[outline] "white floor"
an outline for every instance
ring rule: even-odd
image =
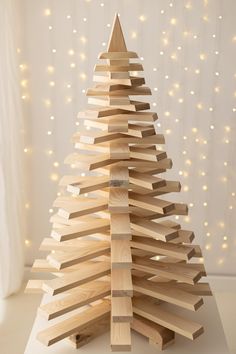
[[[23,354],[32,326],[38,305],[41,299],[41,295],[35,295],[24,294],[22,290],[18,295],[15,295],[5,300],[0,300],[0,354]],[[232,354],[236,354],[236,305],[235,307],[236,299],[236,288],[234,279],[229,278],[227,279],[215,279],[211,280],[211,284],[215,292],[215,296],[224,327],[229,348]]]

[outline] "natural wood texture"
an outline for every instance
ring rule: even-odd
[[[111,228],[110,230],[111,240],[130,240],[131,238],[131,231],[129,214],[111,214],[110,221],[111,219]]]
[[[132,306],[132,302],[130,297],[112,297],[111,300],[111,312],[112,320],[115,322],[132,322],[133,318]]]
[[[95,242],[97,243],[93,243],[83,247],[81,244],[81,247],[77,250],[72,251],[74,252],[62,252],[58,251],[54,253],[49,255],[47,258],[50,263],[58,269],[63,269],[71,266],[75,264],[80,263],[93,258],[97,257],[101,255],[106,254],[110,251],[110,242],[100,241]]]
[[[154,322],[164,326],[192,340],[196,338],[203,333],[203,327],[195,322],[191,321],[167,311],[161,309],[159,305],[152,304],[148,300],[141,298],[134,298],[133,301],[133,311],[137,314],[146,318]]]
[[[130,242],[127,240],[112,240],[111,243],[111,262],[112,270],[115,268],[121,268],[130,269],[132,265],[132,259],[131,255]]]
[[[128,191],[127,188],[114,187],[110,187],[110,191],[108,207],[110,213],[128,213],[129,211],[128,195]]]
[[[169,228],[158,223],[152,221],[146,220],[131,219],[131,228],[135,231],[139,231],[144,234],[144,236],[150,237],[162,240],[164,242],[173,240],[174,239],[178,236],[178,231],[175,230],[171,228]]]
[[[131,327],[132,329],[146,337],[154,343],[156,344],[159,350],[162,350],[174,343],[175,336],[175,332],[172,331],[160,325],[140,316],[136,314],[135,313]]]
[[[195,311],[203,304],[202,298],[196,295],[193,295],[175,287],[175,285],[162,284],[158,284],[154,282],[148,280],[136,278],[133,277],[133,284],[134,290],[142,294],[150,296],[167,302],[190,310]]]
[[[43,286],[43,290],[52,295],[57,295],[55,294],[61,293],[67,290],[71,289],[80,285],[101,277],[110,273],[110,266],[109,262],[101,262],[100,264],[96,263],[88,264],[85,263],[81,265],[79,270],[73,272],[65,275],[59,278],[44,281]]]
[[[82,330],[88,326],[93,324],[96,320],[103,319],[110,311],[110,302],[105,301],[95,306],[85,310],[83,312],[73,316],[72,317],[50,327],[45,330],[38,333],[37,338],[39,341],[47,346],[49,346],[65,338]]]
[[[165,139],[156,126],[157,114],[146,110],[150,109],[150,103],[141,100],[140,96],[151,95],[151,89],[145,85],[145,79],[137,75],[137,71],[143,71],[142,63],[131,61],[139,55],[127,50],[118,15],[116,14],[107,50],[100,54],[101,62],[95,65],[94,86],[87,90],[89,108],[78,114],[80,129],[71,137],[75,152],[66,157],[65,161],[74,171],[74,175],[66,175],[59,181],[60,189],[52,207],[58,209],[49,217],[52,224],[51,238],[46,237],[40,247],[40,251],[49,251],[46,257],[35,260],[31,271],[51,275],[45,276],[46,280],[30,281],[25,292],[46,292],[52,296],[48,303],[40,307],[39,311],[47,320],[55,319],[55,324],[39,333],[38,339],[47,346],[65,338],[77,349],[100,334],[110,329],[111,339],[111,350],[116,351],[131,351],[131,328],[148,338],[149,343],[162,350],[174,342],[175,332],[190,339],[197,338],[203,331],[202,326],[174,313],[177,306],[184,312],[188,310],[195,312],[203,303],[201,296],[211,296],[210,284],[197,282],[207,274],[201,260],[202,254],[200,246],[192,244],[195,235],[192,231],[182,229],[180,223],[174,221],[174,217],[188,214],[187,204],[162,199],[164,194],[181,191],[180,182],[167,180],[163,177],[166,171],[172,168],[172,161],[160,145],[165,144]],[[190,261],[193,257],[197,263]]]
[[[109,295],[110,295],[110,283],[103,281],[93,281],[79,286],[73,293],[62,298],[46,304],[39,307],[39,312],[45,317],[50,320],[81,307],[92,302],[100,299]]]
[[[143,259],[139,257],[134,257],[133,262],[133,268],[139,270],[143,271],[151,273],[149,274],[154,274],[163,276],[169,279],[173,279],[175,280],[182,281],[189,284],[195,284],[201,277],[201,272],[192,268],[187,265],[183,264],[179,264],[165,263],[158,261]]]
[[[111,278],[111,290],[112,296],[118,297],[129,296],[133,296],[133,288],[132,284],[131,273],[129,269],[112,269]]]
[[[158,254],[168,256],[182,260],[186,260],[186,261],[190,259],[194,256],[195,252],[194,247],[180,244],[174,244],[152,239],[150,238],[137,236],[133,236],[132,238],[131,245],[133,247],[152,252]]]
[[[131,339],[130,324],[126,322],[121,323],[119,322],[115,322],[111,321],[111,350],[116,352],[119,351],[131,351]]]
[[[59,241],[63,241],[68,240],[75,238],[93,234],[94,233],[106,231],[110,228],[110,224],[108,220],[97,219],[93,219],[90,223],[83,223],[78,225],[74,225],[60,228],[52,231],[51,236],[55,239]]]

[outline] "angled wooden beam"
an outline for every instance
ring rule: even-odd
[[[151,274],[163,276],[169,279],[173,279],[175,280],[182,281],[189,284],[195,284],[201,277],[201,272],[192,268],[185,264],[165,263],[158,261],[143,259],[139,257],[134,257],[133,262],[133,268],[139,270],[150,273]]]
[[[169,228],[158,223],[149,220],[141,219],[132,219],[131,217],[131,228],[135,231],[140,231],[145,236],[154,238],[159,239],[165,242],[175,239],[178,235],[178,233],[175,229]]]
[[[55,266],[56,269],[60,270],[74,265],[83,262],[87,260],[92,259],[105,254],[108,254],[110,250],[110,243],[105,241],[98,241],[95,243],[93,243],[83,247],[82,244],[79,249],[75,250],[72,252],[63,252],[57,251],[48,255],[47,259],[52,266]]]
[[[166,181],[164,179],[152,176],[147,174],[141,173],[139,173],[135,171],[130,170],[129,173],[129,181],[134,184],[138,186],[152,190],[155,189],[162,187],[166,185]]]
[[[131,338],[130,323],[126,322],[115,322],[111,321],[111,350],[114,351],[131,351]]]
[[[199,307],[203,305],[203,301],[201,297],[196,295],[191,294],[184,291],[175,286],[175,284],[171,285],[164,283],[163,285],[160,283],[158,284],[149,280],[137,278],[138,277],[133,277],[133,283],[134,291],[141,293],[141,294],[150,296],[181,307],[189,310],[196,311]]]
[[[152,252],[158,254],[167,256],[175,258],[182,260],[186,260],[186,261],[192,258],[195,254],[195,250],[193,246],[184,245],[180,244],[176,244],[168,242],[169,243],[165,242],[146,237],[137,236],[133,236],[131,242],[130,242],[132,247],[141,249]]]
[[[76,287],[80,285],[101,277],[110,273],[110,266],[109,262],[99,262],[101,263],[95,262],[97,263],[92,263],[80,265],[80,269],[71,273],[64,275],[61,277],[50,280],[45,280],[43,284],[43,290],[52,295],[55,295]]]
[[[101,219],[96,219],[90,220],[93,222],[91,223],[85,223],[63,227],[59,229],[52,230],[51,235],[53,238],[59,241],[64,241],[83,236],[90,235],[94,233],[96,233],[106,231],[110,228],[110,225],[109,220]]]
[[[39,307],[39,313],[48,320],[58,317],[92,302],[100,299],[109,295],[110,293],[110,283],[103,281],[94,281],[81,285],[71,294],[65,296],[64,298],[50,302]]]
[[[137,193],[129,192],[129,200],[130,204],[144,209],[153,211],[161,214],[165,214],[172,211],[175,207],[174,203],[155,198],[146,196],[140,195]]]
[[[146,318],[154,322],[164,326],[175,332],[192,340],[196,338],[201,335],[204,331],[202,326],[195,322],[191,321],[167,311],[160,308],[160,306],[151,303],[147,300],[142,298],[134,298],[133,301],[133,311],[137,314]]]
[[[38,333],[37,338],[40,342],[47,346],[49,346],[65,338],[82,330],[88,326],[93,324],[96,320],[102,319],[109,314],[110,310],[110,304],[107,300],[93,307],[89,308],[78,314],[71,317],[42,331]]]

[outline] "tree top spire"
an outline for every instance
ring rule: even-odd
[[[110,36],[109,42],[107,50],[109,52],[126,52],[127,50],[123,33],[120,22],[118,14],[116,12],[113,24],[112,29]]]

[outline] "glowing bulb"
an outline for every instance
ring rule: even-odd
[[[27,153],[29,151],[28,148],[24,148],[24,152]]]
[[[214,128],[214,125],[210,125],[210,129],[213,130],[214,130],[215,126]]]
[[[227,243],[223,243],[222,245],[222,249],[227,249],[228,248],[228,244]]]
[[[203,185],[202,188],[204,191],[207,191],[208,188],[207,185]]]
[[[25,245],[28,246],[29,246],[30,242],[27,238],[25,241]]]
[[[81,73],[80,76],[80,77],[82,80],[86,80],[86,76],[87,77],[85,73]]]
[[[71,50],[68,50],[68,55],[73,56],[75,53],[73,49],[69,49]]]
[[[205,208],[207,206],[207,202],[204,202],[203,205]]]
[[[50,81],[49,84],[49,86],[54,87],[55,86],[55,82],[54,81]]]
[[[200,61],[201,59],[202,61],[206,59],[206,55],[203,53],[201,53],[199,57],[200,57]]]
[[[193,133],[197,133],[198,129],[195,127],[193,127],[192,130]]]
[[[59,165],[59,163],[58,162],[54,162],[53,165],[54,167],[58,167]]]
[[[53,213],[53,209],[51,207],[49,210],[49,213]]]
[[[53,72],[54,74],[55,68],[52,66],[48,66],[47,69],[48,73],[52,74]]]
[[[165,116],[170,116],[170,112],[167,111],[165,112],[164,113]]]
[[[210,250],[211,248],[211,244],[206,244],[205,247],[206,250]]]
[[[177,19],[176,18],[172,18],[170,21],[171,26],[172,25],[176,25],[177,21]]]
[[[44,10],[44,15],[46,16],[50,16],[51,14],[51,10],[48,8]]]
[[[146,21],[146,16],[144,15],[140,15],[139,18],[140,21],[142,22]]]
[[[58,174],[54,173],[53,173],[50,175],[50,179],[53,181],[58,181],[59,178]]]
[[[80,39],[81,42],[85,44],[87,41],[86,37],[85,36],[81,36]]]

